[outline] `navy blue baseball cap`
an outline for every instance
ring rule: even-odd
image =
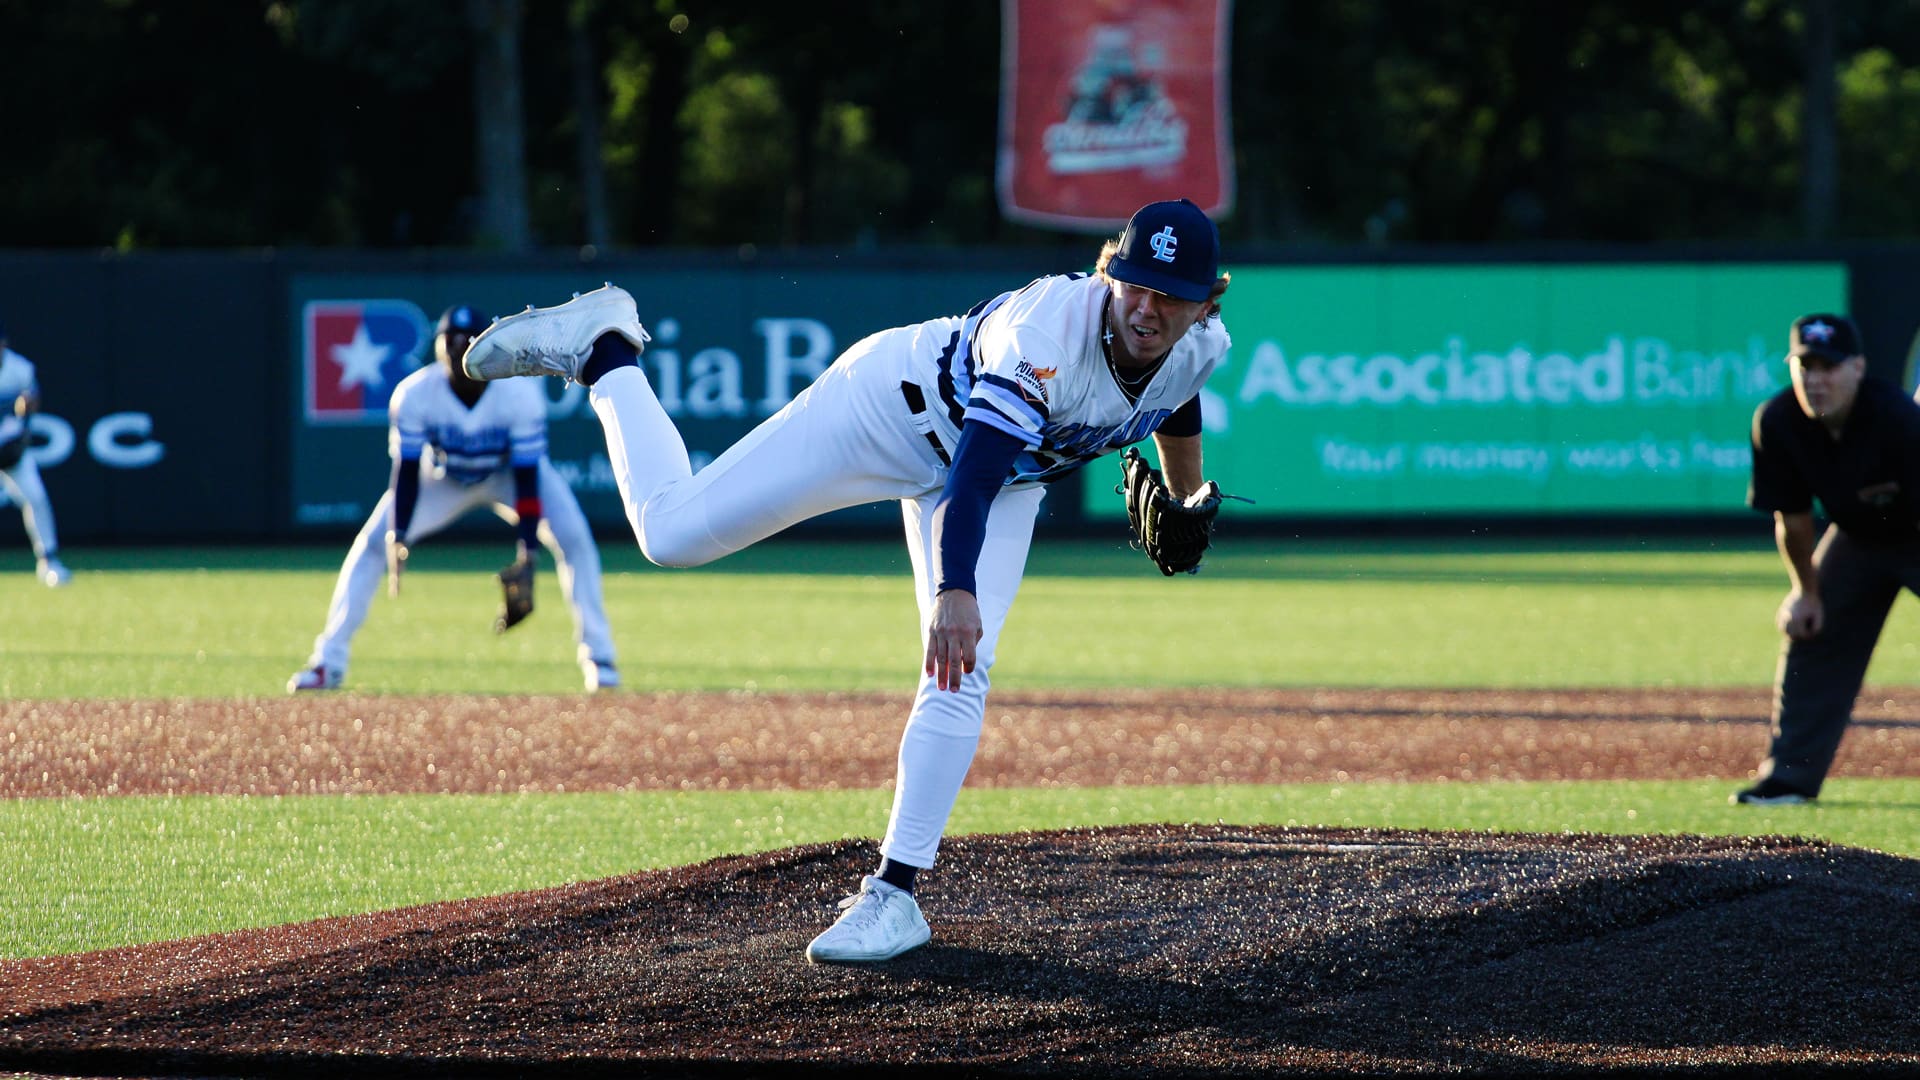
[[[1151,203],[1134,213],[1120,239],[1118,251],[1109,261],[1105,272],[1114,279],[1191,302],[1207,300],[1219,275],[1219,240],[1216,226],[1196,204],[1184,199]]]
[[[476,336],[491,323],[491,318],[479,309],[468,305],[457,305],[447,309],[440,317],[437,323],[435,332],[437,336],[455,329]]]
[[[1788,352],[1789,357],[1815,357],[1838,363],[1864,352],[1860,333],[1851,319],[1838,314],[1818,313],[1804,316],[1796,320],[1790,330],[1790,346]]]

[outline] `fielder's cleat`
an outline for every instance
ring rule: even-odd
[[[287,692],[292,693],[338,689],[342,685],[343,673],[324,665],[316,665],[293,674],[287,684]]]
[[[1731,796],[1729,801],[1734,804],[1755,805],[1794,805],[1810,803],[1817,797],[1772,778],[1767,778]]]
[[[614,663],[590,659],[583,659],[580,663],[585,679],[585,687],[588,692],[616,689],[620,686],[620,677]]]
[[[557,375],[577,382],[581,367],[591,353],[594,342],[605,333],[617,333],[640,351],[651,338],[640,323],[633,298],[625,290],[608,284],[554,307],[536,308],[530,305],[526,311],[498,319],[471,341],[462,363],[468,376],[481,381],[526,375]]]
[[[56,556],[38,559],[36,566],[36,576],[46,587],[57,588],[69,584],[72,574]]]
[[[931,936],[930,929],[912,894],[888,884],[871,875],[862,878],[860,892],[841,901],[838,906],[844,911],[835,923],[811,942],[806,951],[807,960],[814,963],[876,962],[891,959],[927,943]]]

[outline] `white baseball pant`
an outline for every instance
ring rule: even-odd
[[[542,457],[538,476],[543,515],[537,536],[553,555],[560,587],[572,611],[576,639],[582,657],[612,663],[617,660],[602,597],[601,564],[588,523],[565,479]],[[352,638],[364,622],[386,569],[384,537],[391,527],[392,490],[383,494],[349,549],[333,592],[325,628],[317,638],[308,665],[325,665],[344,674],[348,667]],[[421,476],[419,495],[405,540],[410,545],[439,532],[472,509],[489,508],[511,525],[519,520],[512,507],[515,495],[511,471],[503,469],[478,484],[464,485],[450,479]]]
[[[748,546],[799,522],[841,508],[890,499],[901,500],[924,642],[935,593],[931,518],[947,473],[923,435],[912,427],[900,384],[908,362],[911,328],[884,331],[857,342],[805,390],[695,475],[683,440],[639,368],[617,368],[598,379],[588,395],[605,431],[610,458],[630,524],[645,555],[660,566],[698,566]],[[975,577],[984,630],[975,671],[964,675],[960,691],[939,691],[923,673],[901,742],[893,807],[881,851],[889,858],[924,868],[930,866],[980,737],[997,638],[1019,587],[1044,487],[1002,491],[993,504]]]
[[[59,549],[50,502],[34,458],[29,451],[11,468],[0,471],[0,482],[10,499],[21,506],[23,524],[36,558]]]

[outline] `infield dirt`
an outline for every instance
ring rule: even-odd
[[[812,846],[549,890],[0,966],[0,1069],[150,1075],[370,1073],[703,1075],[864,1074],[1164,1076],[1455,1072],[1569,1074],[1645,1069],[1685,1074],[1908,1073],[1920,1068],[1920,862],[1789,838],[1531,836],[1223,826],[1147,827],[952,838],[920,892],[936,934],[932,945],[879,968],[810,967],[800,952],[875,856],[869,840]],[[587,700],[328,697],[273,701],[0,705],[12,735],[0,752],[7,797],[177,792],[511,791],[625,787],[858,786],[890,784],[901,702],[883,697],[625,696]],[[1000,695],[970,785],[1701,777],[1741,781],[1764,744],[1764,692],[1243,692]],[[1864,699],[1835,775],[1920,775],[1920,690]]]

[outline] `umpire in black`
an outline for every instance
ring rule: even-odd
[[[1805,803],[1816,798],[1837,751],[1888,612],[1902,587],[1920,592],[1920,405],[1891,383],[1868,375],[1860,334],[1850,318],[1812,313],[1792,323],[1788,359],[1792,385],[1758,407],[1753,419],[1750,507],[1774,514],[1776,542],[1792,585],[1775,618],[1786,637],[1776,677],[1769,751],[1754,785],[1733,795],[1733,802],[1751,804]],[[1813,507],[1816,498],[1831,523],[1817,543]]]

